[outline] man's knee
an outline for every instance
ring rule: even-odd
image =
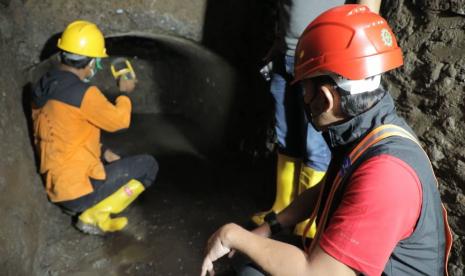
[[[243,267],[238,270],[236,275],[241,276],[265,276],[265,274],[260,270],[256,267],[252,265],[248,265]]]
[[[264,276],[265,274],[257,267],[255,265],[251,260],[250,258],[243,254],[237,252],[231,260],[231,264],[234,270],[238,276]]]
[[[151,186],[155,180],[156,177],[158,173],[159,167],[158,163],[154,157],[148,154],[144,154],[139,156],[139,163],[143,166],[145,173],[145,178],[143,182],[143,183],[146,189],[147,188]]]
[[[146,154],[148,155],[143,155],[146,160],[147,170],[149,173],[153,175],[153,178],[155,178],[158,172],[159,168],[159,166],[157,161],[153,156]]]

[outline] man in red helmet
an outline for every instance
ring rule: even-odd
[[[323,185],[318,185],[305,191],[292,204],[266,223],[250,232],[235,224],[228,224],[219,229],[209,240],[201,274],[213,273],[213,262],[224,255],[238,250],[252,259],[255,265],[246,267],[241,271],[242,275],[337,275],[442,275],[447,272],[447,261],[451,237],[437,187],[437,183],[428,158],[411,129],[396,113],[393,99],[380,84],[381,74],[403,65],[402,53],[391,30],[385,20],[362,5],[346,5],[331,9],[317,17],[306,29],[300,37],[296,52],[295,80],[301,82],[305,91],[304,102],[307,116],[316,128],[322,131],[333,156]],[[317,232],[311,244],[303,250],[295,246],[268,238],[282,229],[291,227],[309,217],[311,222],[317,217]]]

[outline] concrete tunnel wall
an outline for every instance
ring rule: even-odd
[[[211,154],[218,153],[228,142],[228,133],[232,132],[230,113],[233,102],[233,95],[237,79],[233,68],[221,58],[198,44],[185,39],[171,36],[132,32],[124,34],[115,34],[106,38],[106,45],[110,58],[102,60],[103,69],[91,80],[91,84],[97,85],[110,99],[114,99],[119,93],[110,71],[110,64],[113,58],[124,57],[129,59],[137,75],[138,82],[136,90],[129,95],[133,103],[133,113],[161,114],[178,116],[190,121],[198,130],[196,137],[187,137],[201,154]],[[35,83],[40,76],[57,64],[58,57],[54,55],[30,69],[30,83]],[[149,131],[157,132],[157,126],[153,126]]]
[[[39,2],[26,0],[1,0],[0,5],[0,60],[3,68],[0,72],[1,91],[0,96],[0,152],[2,156],[0,163],[0,203],[1,217],[0,238],[0,266],[5,275],[43,275],[47,270],[47,244],[58,234],[56,225],[63,222],[60,212],[47,202],[35,164],[27,127],[27,110],[23,110],[23,92],[28,79],[26,72],[46,58],[48,53],[43,51],[49,39],[60,32],[71,19],[82,18],[96,22],[108,36],[124,33],[129,34],[136,30],[151,35],[167,34],[199,42],[226,59],[245,84],[236,87],[235,94],[248,96],[241,98],[242,110],[236,107],[232,109],[249,122],[244,133],[251,133],[258,129],[266,128],[268,113],[259,104],[267,105],[265,86],[251,75],[255,73],[260,59],[265,53],[267,47],[258,46],[257,40],[262,39],[266,20],[270,18],[269,3],[265,1],[232,0],[156,1],[143,0],[120,2],[91,0],[87,1],[44,0]],[[405,67],[385,76],[385,83],[395,97],[400,111],[414,128],[432,159],[439,181],[441,194],[449,212],[455,242],[450,266],[452,275],[462,275],[465,268],[465,257],[463,253],[465,241],[465,155],[465,113],[464,98],[465,92],[464,19],[464,0],[404,0],[384,0],[381,14],[387,18],[397,36],[405,57]],[[259,148],[263,137],[259,135],[248,140],[251,147]],[[166,42],[158,42],[176,52],[177,48]],[[180,110],[180,105],[174,106],[167,101],[164,106]],[[256,107],[255,112],[251,112],[251,107]],[[199,73],[199,80],[205,76]]]

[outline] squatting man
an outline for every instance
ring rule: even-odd
[[[60,63],[58,67],[46,73],[35,86],[32,92],[32,110],[34,137],[34,142],[40,161],[40,172],[43,177],[49,200],[62,208],[67,214],[78,215],[76,227],[87,234],[100,234],[122,230],[128,223],[127,217],[110,217],[121,212],[127,207],[146,189],[154,182],[158,171],[158,164],[152,156],[144,154],[122,158],[100,144],[100,131],[114,132],[130,126],[132,104],[128,94],[133,92],[136,86],[136,78],[131,79],[121,76],[118,80],[118,86],[122,95],[116,98],[115,103],[111,103],[95,85],[91,85],[89,81],[101,67],[101,58],[108,58],[103,34],[96,25],[88,21],[78,20],[69,24],[58,41]]]

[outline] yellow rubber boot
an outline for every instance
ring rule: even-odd
[[[278,154],[277,166],[276,187],[276,195],[274,203],[270,211],[262,212],[255,214],[252,218],[252,220],[255,224],[260,225],[264,223],[264,218],[269,212],[273,211],[278,213],[289,205],[293,198],[296,191],[297,184],[299,177],[300,172],[301,160],[299,159],[290,157],[282,154]]]
[[[324,178],[325,172],[321,171],[317,171],[307,166],[302,166],[299,179],[299,185],[298,194],[302,193],[303,191],[316,185]],[[310,220],[306,220],[296,225],[294,232],[297,235],[303,236],[305,228],[309,221]],[[313,238],[316,232],[316,226],[315,222],[314,222],[307,233],[307,238]]]
[[[111,218],[109,214],[117,214],[121,212],[129,206],[145,189],[142,183],[134,179],[131,180],[111,195],[85,211],[79,216],[76,227],[82,231],[89,234],[101,234],[108,232],[120,231],[127,225],[128,221],[126,217]]]

